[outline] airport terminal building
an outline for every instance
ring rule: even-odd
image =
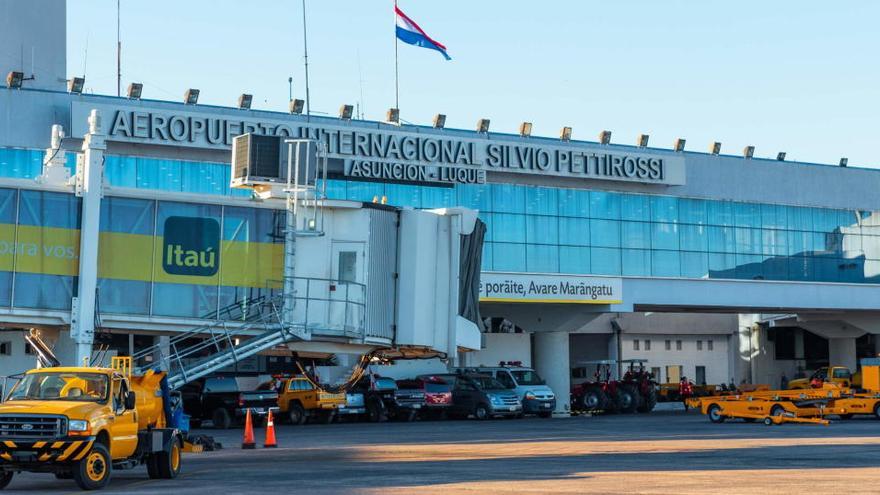
[[[696,143],[666,147],[619,144],[617,137],[596,142],[496,133],[487,127],[467,130],[357,120],[69,92],[66,82],[63,1],[59,19],[41,20],[39,29],[10,28],[6,33],[39,45],[47,57],[32,80],[0,89],[0,324],[9,329],[69,326],[76,285],[82,205],[74,186],[58,188],[41,182],[53,125],[62,125],[67,137],[60,143],[72,176],[92,110],[101,113],[106,142],[100,236],[102,255],[97,267],[97,307],[102,329],[142,342],[220,317],[220,310],[259,294],[280,264],[283,248],[276,231],[283,211],[264,205],[247,190],[230,189],[230,144],[233,137],[247,132],[314,139],[324,144],[329,158],[328,198],[416,209],[463,207],[477,210],[488,228],[482,253],[481,313],[488,324],[482,350],[461,359],[494,360],[500,349],[533,363],[559,393],[567,387],[578,358],[652,356],[643,342],[651,339],[655,350],[670,351],[685,342],[717,342],[726,364],[706,380],[772,382],[823,360],[855,367],[857,357],[876,354],[874,334],[880,333],[880,170],[764,159],[745,153],[700,152]],[[238,255],[223,257],[220,268],[205,275],[170,271],[159,245],[171,217],[216,218],[223,249]],[[3,337],[3,372],[20,371],[7,363],[26,352],[18,340]],[[0,73],[19,70],[16,56],[0,56]],[[498,322],[514,323],[506,341]],[[682,362],[700,366],[691,353]],[[713,313],[701,329],[700,314]],[[662,368],[676,365],[667,355]],[[719,358],[705,356],[706,366]],[[346,242],[344,232],[334,242]]]

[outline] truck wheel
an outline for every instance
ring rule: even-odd
[[[632,413],[636,411],[639,405],[639,396],[635,388],[629,385],[620,385],[618,387],[615,399],[618,411],[622,413]]]
[[[99,443],[95,443],[92,448],[86,456],[75,464],[73,472],[73,476],[75,481],[80,488],[84,490],[91,490],[100,489],[107,485],[111,477],[112,471],[112,462],[107,447]]]
[[[298,404],[290,404],[289,408],[288,417],[289,422],[293,425],[303,425],[306,421],[306,417],[305,412],[302,406]]]
[[[172,479],[176,478],[180,471],[181,467],[181,450],[180,443],[174,438],[166,451],[155,453],[151,456],[155,458],[159,477],[163,479]]]
[[[474,409],[473,416],[474,414],[475,419],[480,420],[490,419],[490,414],[488,408],[485,404],[478,404]]]
[[[0,476],[0,490],[4,489],[7,485],[8,486],[11,481],[13,477],[13,472],[9,471],[4,471]]]
[[[219,408],[213,411],[212,417],[213,427],[216,429],[227,429],[231,427],[232,421],[231,417],[226,409]]]
[[[367,415],[370,422],[381,422],[387,419],[384,413],[382,404],[375,400],[368,402],[367,409]]]
[[[707,414],[709,418],[712,423],[723,423],[726,418],[721,412],[721,407],[717,404],[712,404],[708,409]]]
[[[334,411],[327,411],[320,416],[320,422],[323,424],[332,424],[336,418],[336,412]]]

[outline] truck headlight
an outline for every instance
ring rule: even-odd
[[[70,420],[68,424],[68,430],[71,432],[84,432],[89,430],[89,422],[85,420]]]

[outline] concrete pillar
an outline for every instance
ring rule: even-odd
[[[82,148],[84,154],[78,168],[75,187],[76,195],[82,197],[78,282],[77,295],[72,302],[71,327],[71,336],[76,345],[76,365],[81,365],[89,360],[92,353],[96,302],[98,248],[101,203],[103,192],[103,173],[104,151],[106,147],[100,113],[93,109],[88,119],[90,132],[85,136]]]
[[[556,408],[553,416],[563,417],[568,416],[570,409],[570,368],[569,345],[570,334],[566,332],[536,332],[534,336],[535,354],[535,369],[544,379],[549,387],[553,390],[556,397]]]
[[[849,367],[852,371],[856,369],[856,338],[828,338],[829,348],[829,365],[834,366],[839,365]]]

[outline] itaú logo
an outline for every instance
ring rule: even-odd
[[[209,277],[217,273],[219,266],[219,255],[220,229],[217,220],[209,218],[172,216],[166,219],[164,227],[164,234],[162,264],[165,272],[174,275],[201,276]]]

